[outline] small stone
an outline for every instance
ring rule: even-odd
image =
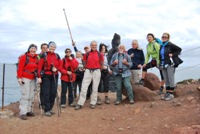
[[[144,115],[147,116],[148,116],[148,112],[147,114]]]
[[[111,121],[115,121],[115,118],[112,118]]]
[[[124,131],[124,129],[122,128],[118,128],[118,131]]]
[[[129,126],[127,126],[127,129],[131,129],[131,127]]]
[[[174,107],[179,106],[181,106],[181,102],[176,102],[178,103],[174,103]]]
[[[102,127],[102,125],[97,125],[100,127]]]
[[[169,128],[169,127],[166,123],[164,126],[165,128]]]
[[[196,100],[192,100],[191,102],[192,104],[196,104],[198,102]]]
[[[194,129],[198,129],[196,128],[200,129],[200,125],[193,125],[192,128]]]
[[[187,100],[190,101],[194,100],[194,97],[190,96],[189,97],[188,95]]]
[[[102,120],[106,120],[106,118],[104,117],[102,117]]]
[[[199,87],[198,85],[197,90],[200,91],[200,86]]]

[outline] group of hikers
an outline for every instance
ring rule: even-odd
[[[54,105],[55,99],[58,94],[57,92],[59,73],[61,74],[61,99],[60,104],[61,108],[65,108],[67,104],[71,107],[73,107],[77,110],[81,109],[85,103],[86,99],[90,99],[90,108],[95,109],[96,105],[102,105],[102,100],[100,97],[100,93],[104,93],[105,98],[104,102],[110,105],[109,90],[109,83],[110,77],[114,77],[116,90],[116,98],[115,105],[119,105],[122,101],[122,83],[127,91],[129,102],[130,104],[134,104],[134,93],[131,84],[131,80],[139,84],[143,85],[145,80],[145,76],[149,68],[157,67],[160,71],[161,79],[162,79],[161,86],[158,93],[159,95],[163,94],[160,99],[166,100],[170,100],[174,98],[173,94],[175,85],[174,78],[175,68],[183,62],[178,56],[181,52],[181,48],[170,42],[170,33],[163,33],[162,40],[155,38],[153,34],[151,33],[147,34],[148,43],[146,49],[146,57],[145,57],[142,49],[140,48],[137,40],[132,40],[132,48],[126,50],[125,45],[120,44],[120,39],[116,40],[115,44],[111,50],[107,51],[107,45],[101,43],[98,50],[98,45],[96,41],[92,41],[89,46],[85,46],[84,49],[85,53],[83,53],[77,49],[75,43],[72,44],[76,53],[74,56],[70,48],[65,48],[65,56],[61,59],[59,55],[55,51],[57,46],[55,42],[52,41],[48,43],[41,44],[41,53],[36,55],[37,47],[35,44],[31,44],[28,48],[27,52],[19,57],[19,60],[17,74],[18,82],[21,88],[21,96],[19,108],[20,110],[20,118],[27,121],[28,117],[32,117],[36,115],[32,112],[32,103],[34,100],[34,92],[36,89],[36,83],[40,83],[40,105],[44,111],[44,115],[49,117],[55,113],[52,109]],[[79,95],[77,96],[77,89],[79,89]],[[68,102],[66,99],[66,94],[68,94]],[[164,85],[165,83],[166,92],[164,92]],[[77,97],[78,101],[75,101]]]

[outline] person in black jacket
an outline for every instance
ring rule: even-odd
[[[137,40],[133,40],[132,43],[132,48],[128,50],[128,54],[130,55],[132,62],[133,63],[130,69],[131,69],[131,74],[132,72],[131,78],[135,83],[139,83],[139,82],[141,78],[141,70],[143,63],[144,65],[144,59],[145,61],[143,50],[139,48],[138,42]]]
[[[160,65],[162,69],[162,72],[163,74],[166,87],[166,91],[165,95],[160,98],[167,101],[170,100],[174,98],[173,92],[174,92],[175,83],[174,81],[175,69],[178,65],[182,63],[182,62],[178,56],[181,53],[182,49],[169,41],[170,37],[169,33],[163,33],[162,38],[162,42],[160,50],[160,58],[159,56],[160,61]],[[176,59],[178,59],[179,62],[178,63]]]

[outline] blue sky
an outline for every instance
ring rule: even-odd
[[[89,44],[93,39],[100,43],[102,42],[110,46],[114,33],[117,33],[121,35],[121,43],[126,45],[127,49],[131,48],[131,41],[134,39],[138,39],[140,45],[145,51],[147,42],[146,40],[146,36],[149,32],[154,33],[156,37],[161,37],[163,32],[167,32],[171,34],[171,41],[179,46],[183,48],[183,52],[193,48],[199,47],[200,33],[199,25],[200,23],[200,1],[196,0],[153,0],[149,1],[145,0],[97,0],[82,0],[84,1],[76,0],[36,0],[32,1],[28,0],[5,0],[0,2],[0,44],[2,47],[0,50],[0,63],[13,63],[17,61],[17,57],[26,51],[30,43],[35,43],[39,47],[41,43],[45,42],[54,41],[57,43],[57,52],[63,57],[65,48],[72,48],[67,26],[64,15],[63,8],[65,8],[70,25],[73,37],[76,42],[78,49],[83,50],[84,46]],[[199,52],[200,48],[191,52],[181,54],[184,61],[183,66],[188,66],[198,64],[200,55]]]

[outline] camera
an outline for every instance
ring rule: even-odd
[[[53,71],[53,67],[54,67],[52,63],[50,66],[50,70]]]
[[[118,72],[121,73],[123,72],[123,68],[119,68]]]
[[[39,76],[37,74],[37,69],[36,69],[31,73],[33,73],[35,77]]]

